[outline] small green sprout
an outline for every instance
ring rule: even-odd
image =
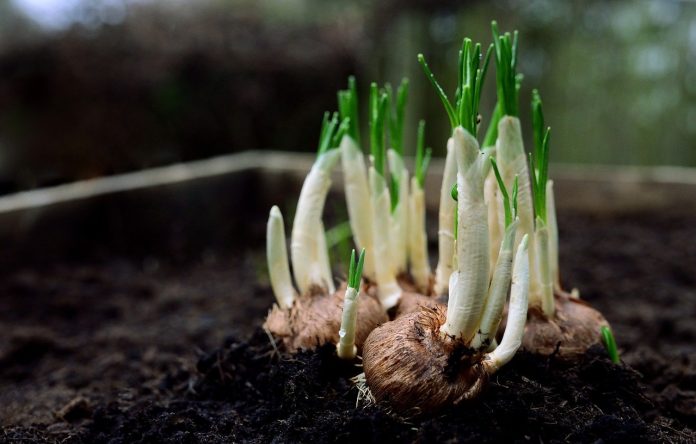
[[[491,25],[495,50],[496,66],[497,94],[501,115],[505,115],[517,117],[519,114],[519,89],[521,78],[517,73],[518,32],[514,31],[511,37],[510,32],[500,35],[496,21],[492,21]]]
[[[490,158],[490,161],[503,198],[504,214],[506,227],[510,226],[517,216],[517,206],[518,184],[518,176],[515,176],[512,191],[512,199],[508,193],[507,189],[501,176],[495,159]]]
[[[615,364],[620,364],[620,359],[615,339],[611,329],[607,326],[602,326],[600,331],[604,345],[611,360]]]
[[[386,171],[386,155],[384,121],[387,113],[388,97],[384,91],[380,91],[376,83],[372,82],[370,90],[369,105],[370,139],[372,156],[375,170],[384,178]]]
[[[419,123],[417,137],[417,143],[415,165],[415,176],[417,181],[421,188],[424,188],[425,177],[431,159],[432,151],[431,147],[425,148],[425,121],[420,119]]]
[[[318,148],[318,156],[320,156],[329,150],[337,147],[342,137],[346,132],[350,125],[350,120],[347,118],[342,121],[339,126],[339,112],[334,112],[332,116],[328,111],[324,113],[320,134]]]
[[[403,156],[404,147],[403,144],[403,129],[405,117],[405,110],[408,96],[409,82],[407,78],[404,78],[397,90],[396,100],[394,100],[392,88],[390,84],[385,84],[385,90],[390,104],[389,121],[389,139],[391,144],[391,148],[395,150],[400,156]]]
[[[459,128],[475,138],[477,134],[479,116],[478,112],[482,88],[492,52],[492,45],[488,47],[484,57],[482,57],[481,44],[473,44],[471,39],[465,38],[459,51],[457,83],[453,105],[450,101],[442,88],[435,78],[427,63],[423,54],[418,54],[418,60],[441,101],[449,118],[453,137]],[[435,292],[442,295],[448,291],[450,277],[454,269],[455,245],[453,241],[458,238],[457,217],[457,209],[448,198],[448,186],[456,181],[457,169],[454,151],[448,148],[448,152],[445,162],[445,169],[440,197],[440,228],[438,238],[438,253],[439,257],[435,281]],[[452,226],[449,221],[455,221]]]
[[[534,149],[530,156],[530,160],[532,180],[532,191],[536,216],[546,224],[547,220],[546,201],[546,186],[548,178],[549,145],[550,133],[550,127],[545,126],[541,97],[536,89],[533,91],[532,106],[533,128]]]
[[[358,97],[357,93],[356,80],[354,76],[350,76],[348,79],[348,89],[338,91],[338,103],[340,119],[344,121],[349,118],[348,128],[346,132],[359,146],[360,142],[360,132],[358,114]]]
[[[348,286],[351,288],[359,289],[360,283],[362,276],[362,272],[364,263],[365,253],[365,249],[363,248],[356,264],[356,253],[354,249],[352,250],[350,263],[349,267],[348,282]]]
[[[418,60],[444,106],[447,113],[453,130],[460,125],[471,134],[476,135],[478,123],[478,111],[483,83],[490,59],[493,46],[489,47],[482,59],[481,43],[473,44],[471,39],[465,38],[459,53],[458,78],[458,83],[455,95],[454,106],[449,100],[444,91],[435,78],[426,61],[423,54],[418,54]],[[480,65],[483,58],[483,66]]]

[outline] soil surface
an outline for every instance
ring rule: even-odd
[[[155,442],[496,442],[695,442],[696,433],[696,216],[674,212],[604,216],[575,212],[560,213],[562,277],[566,288],[578,287],[582,297],[602,311],[613,327],[624,363],[613,366],[601,347],[593,348],[578,365],[570,366],[551,358],[542,359],[522,352],[493,378],[488,389],[477,402],[430,415],[402,416],[358,398],[358,391],[348,378],[361,372],[358,366],[337,362],[330,347],[293,356],[281,355],[259,327],[273,300],[265,275],[263,247],[223,256],[208,254],[185,265],[168,263],[166,259],[118,259],[30,265],[18,261],[0,273],[0,442]]]

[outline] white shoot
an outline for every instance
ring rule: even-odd
[[[333,149],[319,155],[308,175],[303,185],[298,202],[291,237],[291,254],[294,276],[301,293],[307,293],[312,285],[317,285],[327,290],[333,287],[332,279],[326,280],[325,262],[326,252],[320,249],[326,245],[322,245],[318,233],[323,236],[322,216],[325,200],[331,184],[330,173],[339,157],[339,150]]]
[[[425,194],[416,177],[412,177],[411,183],[409,230],[408,243],[409,241],[410,271],[419,290],[424,293],[428,290],[429,281],[431,272],[428,259],[428,254],[427,235],[425,227],[425,220],[426,216],[425,207]]]
[[[452,186],[457,182],[457,164],[456,155],[454,151],[454,142],[453,138],[449,138],[447,145],[447,151],[440,196],[439,211],[438,250],[438,263],[436,268],[435,285],[435,295],[447,294],[450,276],[454,269],[455,242],[454,229],[454,223],[456,207],[456,202],[452,199],[451,192]]]
[[[316,233],[317,238],[318,260],[320,266],[321,278],[321,282],[327,283],[327,289],[329,293],[335,292],[335,288],[328,251],[326,240],[326,235],[323,223],[320,219],[320,226]]]
[[[518,213],[520,220],[516,245],[517,249],[523,235],[527,234],[529,238],[528,245],[530,267],[535,268],[534,214],[531,183],[528,169],[527,158],[523,143],[520,122],[517,117],[507,115],[500,119],[498,130],[498,138],[496,147],[498,164],[500,172],[506,186],[510,188],[515,176],[518,176],[519,183],[518,196]],[[530,302],[541,305],[538,278],[538,274],[533,270],[530,274]]]
[[[503,310],[510,286],[512,271],[513,249],[516,231],[519,222],[516,219],[506,230],[500,248],[489,291],[478,332],[472,344],[473,348],[487,347],[494,339],[503,314]]]
[[[503,209],[498,194],[498,185],[493,171],[490,171],[484,183],[484,200],[488,207],[489,244],[490,260],[490,270],[493,271],[497,263],[503,235],[505,228],[503,220]]]
[[[291,280],[289,268],[284,225],[282,214],[277,206],[273,206],[270,213],[267,225],[267,259],[270,278],[272,288],[277,301],[280,308],[286,309],[291,307],[296,296],[296,292]]]
[[[497,348],[487,355],[486,363],[495,371],[509,362],[512,358],[520,346],[524,332],[527,315],[529,288],[529,277],[530,279],[528,248],[528,236],[525,235],[519,245],[515,258],[512,281],[512,286],[506,328],[501,341]]]
[[[351,360],[355,358],[357,353],[357,348],[355,344],[355,334],[357,319],[358,298],[359,292],[357,288],[347,287],[345,294],[341,324],[339,332],[339,342],[337,345],[337,353],[339,358]]]
[[[408,249],[408,221],[409,207],[408,203],[409,197],[409,175],[402,158],[395,150],[391,149],[387,153],[389,166],[390,170],[394,176],[398,177],[398,201],[391,215],[392,221],[392,227],[389,233],[391,244],[391,252],[393,260],[393,266],[396,274],[407,271]]]
[[[547,225],[549,237],[548,246],[549,265],[552,280],[555,289],[560,291],[561,289],[559,270],[558,230],[553,185],[553,181],[549,180],[546,185],[546,197]]]
[[[389,234],[391,229],[391,206],[390,195],[384,177],[377,172],[374,167],[370,167],[369,174],[373,220],[373,241],[375,276],[380,302],[386,311],[398,303],[402,292],[396,280],[393,264]]]
[[[468,341],[472,339],[477,330],[488,289],[489,277],[489,258],[487,212],[483,190],[484,174],[487,173],[488,156],[482,153],[475,138],[461,127],[457,127],[453,132],[454,146],[458,167],[457,178],[458,201],[457,256],[458,268],[455,288],[450,287],[446,322],[441,328],[441,333]]]
[[[346,199],[351,229],[358,249],[366,249],[366,255],[364,269],[364,275],[370,279],[375,279],[372,216],[367,170],[365,164],[364,155],[353,139],[347,135],[342,138],[340,147]]]
[[[365,250],[362,250],[359,258],[356,264],[355,250],[353,250],[351,255],[348,275],[347,288],[344,296],[344,300],[341,324],[339,331],[339,341],[337,345],[337,353],[340,358],[350,360],[354,359],[357,353],[357,348],[355,344],[355,338],[358,304],[357,300],[361,281],[362,271],[364,266]]]

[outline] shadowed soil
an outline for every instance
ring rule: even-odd
[[[168,263],[166,259],[119,259],[33,265],[21,262],[0,272],[0,441],[99,442],[443,442],[542,441],[603,442],[693,442],[696,438],[696,259],[696,216],[672,213],[601,216],[570,212],[559,214],[562,278],[566,288],[579,287],[582,297],[599,309],[613,326],[624,364],[612,365],[601,348],[594,348],[574,367],[555,360],[520,353],[494,377],[480,400],[432,415],[400,416],[377,405],[356,404],[358,392],[348,378],[361,372],[359,367],[337,361],[331,347],[290,357],[278,353],[260,326],[273,300],[264,272],[263,247],[223,256],[204,255],[185,264]]]

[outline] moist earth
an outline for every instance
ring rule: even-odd
[[[599,216],[573,210],[559,213],[562,282],[567,289],[578,287],[581,297],[597,307],[611,323],[621,352],[622,365],[612,365],[601,346],[591,349],[576,366],[521,352],[494,377],[480,400],[431,415],[419,412],[397,413],[361,398],[350,378],[360,373],[360,366],[337,361],[332,346],[287,357],[259,327],[274,300],[265,273],[262,239],[252,248],[223,254],[205,254],[186,263],[172,263],[163,257],[99,259],[34,264],[15,257],[0,273],[0,442],[154,442],[438,442],[447,441],[470,442],[695,442],[696,433],[696,342],[696,215],[675,211]]]

